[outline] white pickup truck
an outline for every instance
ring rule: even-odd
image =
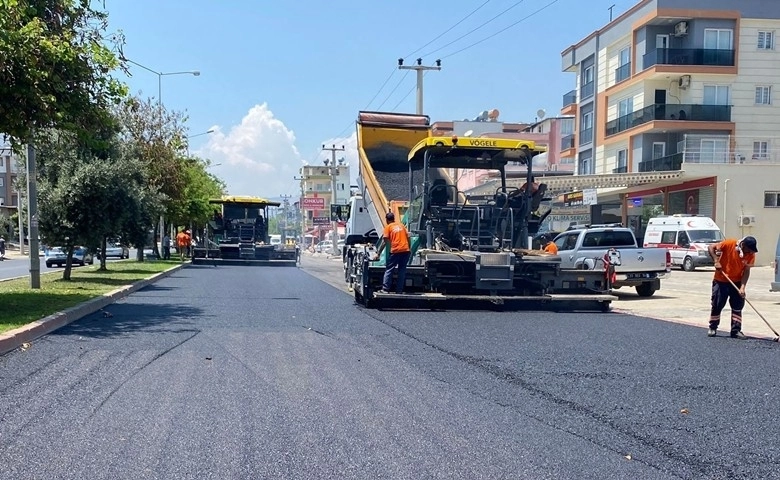
[[[617,226],[582,226],[573,228],[558,235],[554,241],[558,249],[558,254],[561,258],[561,269],[582,269],[584,263],[590,263],[590,268],[603,268],[603,263],[598,263],[611,248],[620,252],[620,264],[615,267],[615,281],[612,288],[635,287],[639,297],[651,297],[660,287],[660,280],[671,272],[671,260],[668,250],[664,248],[642,248],[638,246],[633,232],[628,228]]]

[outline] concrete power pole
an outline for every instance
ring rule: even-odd
[[[38,234],[39,228],[37,201],[37,171],[35,153],[34,148],[32,144],[27,144],[27,181],[28,223],[30,270],[30,285],[32,289],[40,289],[40,268],[39,247]]]
[[[331,205],[337,205],[336,201],[337,181],[336,183],[337,169],[336,152],[341,151],[345,151],[345,147],[343,145],[338,149],[334,143],[331,147],[326,147],[323,143],[322,148],[323,151],[330,151],[332,155],[331,161],[325,160],[326,167],[330,163],[331,187]],[[338,225],[337,221],[332,221],[332,254],[337,255],[340,253],[338,249]]]
[[[398,58],[398,68],[402,70],[415,70],[417,73],[417,95],[416,112],[419,116],[423,114],[423,76],[425,71],[432,70],[441,71],[441,60],[437,59],[436,62],[436,66],[426,66],[422,65],[422,59],[420,58],[416,59],[417,65],[403,66],[404,58]]]
[[[283,203],[282,209],[283,221],[283,226],[280,227],[281,239],[282,245],[286,245],[287,241],[286,232],[288,224],[289,216],[288,211],[289,203],[289,199],[293,196],[285,194],[279,195]]]

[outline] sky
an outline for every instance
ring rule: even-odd
[[[167,109],[186,112],[191,152],[213,162],[209,171],[225,181],[230,194],[277,198],[283,195],[299,196],[300,183],[294,179],[303,164],[319,164],[332,153],[322,151],[322,144],[346,148],[337,155],[349,161],[353,178],[357,175],[355,120],[360,110],[415,113],[415,73],[397,70],[397,58],[404,58],[407,65],[422,57],[425,66],[441,59],[441,71],[431,71],[424,77],[424,112],[433,122],[472,119],[485,110],[498,108],[501,122],[532,122],[540,108],[553,117],[560,113],[563,95],[575,87],[575,74],[561,72],[561,51],[608,23],[611,5],[614,18],[627,10],[639,0],[329,0],[272,1],[268,0],[106,0],[111,33],[121,31],[125,38],[124,56],[154,71],[164,73],[197,71],[201,74],[158,75],[131,64],[129,77],[119,72],[115,76],[129,84],[131,93],[157,99],[159,77],[163,103]]]

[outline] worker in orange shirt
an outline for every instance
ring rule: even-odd
[[[540,242],[543,247],[543,251],[550,254],[557,255],[558,253],[558,249],[556,245],[550,238],[545,235],[545,236],[540,237]]]
[[[177,246],[180,256],[181,261],[184,261],[185,254],[190,246],[191,239],[188,234],[187,230],[182,230],[177,234],[176,238]]]
[[[711,313],[709,324],[708,336],[712,337],[716,336],[721,313],[728,300],[731,310],[731,338],[746,339],[745,335],[741,332],[742,322],[742,312],[745,302],[745,290],[750,274],[750,268],[755,264],[755,255],[758,251],[756,239],[750,235],[738,241],[734,239],[726,239],[716,244],[711,244],[708,248],[710,256],[714,259],[715,273],[712,284]],[[737,287],[732,286],[729,280]]]
[[[390,251],[390,256],[386,265],[382,290],[383,293],[391,293],[393,271],[397,266],[398,270],[396,289],[396,293],[403,293],[407,266],[411,254],[409,237],[409,233],[404,225],[400,222],[396,222],[394,214],[389,211],[386,215],[387,225],[384,230],[383,235],[384,241],[380,247],[376,258],[378,258],[386,246],[389,245]]]

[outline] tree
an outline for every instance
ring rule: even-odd
[[[209,199],[220,198],[226,190],[226,186],[223,181],[208,172],[209,162],[193,157],[180,159],[182,177],[184,185],[180,198],[170,199],[167,214],[176,225],[187,225],[192,224],[201,226],[213,217],[214,205],[209,203]]]
[[[92,0],[0,0],[0,131],[10,136],[13,142],[28,141],[34,129],[56,127],[75,132],[86,142],[100,140],[91,133],[98,127],[106,124],[108,107],[126,94],[126,87],[110,75],[111,70],[124,67],[107,43],[112,43],[115,49],[121,48],[122,39],[121,34],[108,39],[104,34],[108,21],[107,13],[94,7]]]

